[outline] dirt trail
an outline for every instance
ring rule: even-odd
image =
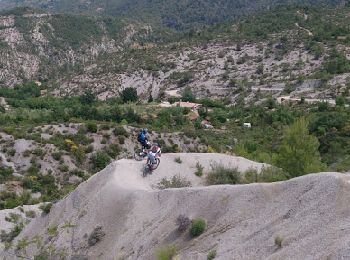
[[[313,33],[309,30],[303,27],[302,27],[297,23],[295,23],[296,27],[298,27],[298,28],[307,32],[309,36],[313,36]]]

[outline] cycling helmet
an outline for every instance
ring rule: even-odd
[[[142,132],[145,134],[149,133],[148,132],[148,130],[149,129],[146,128],[142,129]]]

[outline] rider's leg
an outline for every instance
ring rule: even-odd
[[[149,153],[148,155],[149,161],[150,159],[151,164],[155,164],[156,163],[155,156],[153,154]]]
[[[145,142],[140,142],[140,143],[142,146],[142,153],[141,151],[140,156],[146,155],[145,154],[146,146]]]

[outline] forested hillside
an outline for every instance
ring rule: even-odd
[[[52,95],[80,95],[87,87],[102,99],[117,95],[125,87],[135,87],[143,100],[148,100],[150,93],[153,99],[160,98],[169,90],[183,91],[187,87],[191,87],[198,97],[228,97],[235,101],[251,95],[252,90],[275,88],[282,90],[287,86],[290,91],[306,80],[326,80],[331,87],[325,89],[326,93],[322,93],[323,97],[334,98],[332,88],[338,84],[334,78],[349,71],[348,57],[350,37],[348,7],[340,8],[287,8],[283,7],[241,20],[235,23],[226,23],[191,32],[176,33],[169,30],[158,29],[149,24],[126,21],[121,19],[70,14],[53,14],[22,8],[4,12],[0,17],[1,70],[0,85],[10,87],[29,81],[39,81],[46,86]],[[341,81],[345,82],[346,75],[341,75]],[[322,96],[318,94],[314,98]]]
[[[28,6],[56,12],[69,12],[89,14],[108,15],[127,18],[133,20],[135,20],[162,25],[178,30],[190,29],[202,25],[210,25],[228,21],[244,16],[254,14],[261,11],[268,10],[277,6],[284,5],[308,5],[312,6],[323,5],[343,5],[348,1],[342,0],[308,0],[304,1],[298,0],[290,0],[286,1],[280,0],[237,0],[233,1],[227,0],[212,1],[208,0],[181,0],[177,1],[171,0],[162,1],[148,0],[97,0],[89,1],[85,0],[81,1],[61,0],[19,0],[15,1],[9,0],[2,0],[0,3],[0,9],[11,8],[21,6]]]

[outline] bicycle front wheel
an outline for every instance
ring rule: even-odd
[[[142,161],[144,158],[143,154],[143,150],[139,148],[134,150],[134,154],[133,156],[136,161]]]

